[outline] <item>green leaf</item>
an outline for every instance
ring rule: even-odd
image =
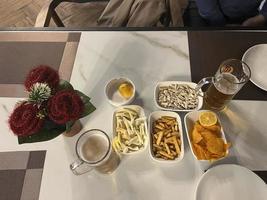
[[[74,90],[73,86],[67,81],[61,79],[59,83],[58,90],[58,91],[63,90]]]
[[[46,120],[44,125],[42,129],[38,132],[32,135],[28,136],[18,136],[18,142],[19,144],[28,143],[32,143],[46,141],[53,139],[62,134],[66,129],[65,125],[59,125],[54,123],[54,122]]]
[[[83,113],[81,117],[81,118],[86,116],[90,114],[97,109],[95,107],[90,101],[90,98],[81,92],[77,90],[74,91],[81,97],[81,98],[85,106],[84,112]]]
[[[70,130],[74,124],[76,122],[74,121],[70,121],[66,123],[66,132],[70,131]]]
[[[85,108],[83,113],[81,117],[84,117],[90,114],[96,110],[95,106],[90,102],[88,102],[85,104]]]

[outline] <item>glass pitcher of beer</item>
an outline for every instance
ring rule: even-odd
[[[76,152],[78,159],[70,165],[70,168],[75,175],[80,175],[90,171],[94,169],[95,170],[103,174],[109,174],[113,172],[118,166],[120,162],[120,158],[117,154],[112,148],[111,142],[108,136],[104,131],[97,129],[91,129],[82,134],[79,138],[76,143]]]
[[[213,110],[218,111],[224,109],[226,105],[235,95],[249,80],[251,76],[251,71],[248,65],[242,61],[235,59],[230,59],[223,62],[220,66],[214,77],[207,77],[202,79],[198,84],[196,88],[197,91],[200,91],[200,88],[207,84],[211,84],[210,85],[207,90],[204,94],[204,101],[207,107]]]

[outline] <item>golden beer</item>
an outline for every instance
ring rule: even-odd
[[[196,87],[196,91],[198,92],[200,96],[204,97],[204,101],[208,109],[217,110],[217,111],[222,110],[225,106],[234,96],[249,80],[251,76],[251,72],[248,65],[242,61],[235,59],[230,59],[223,62],[219,67],[214,77],[206,77],[200,80]],[[204,92],[204,96],[202,94],[201,88],[206,84],[210,84],[206,92]]]
[[[207,106],[213,109],[218,110],[222,110],[225,106],[234,96],[238,91],[239,89],[237,83],[238,83],[238,79],[233,75],[229,73],[222,73],[217,78],[216,83],[214,80],[213,82],[209,87],[205,95],[204,99]]]

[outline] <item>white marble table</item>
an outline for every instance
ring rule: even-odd
[[[156,164],[149,156],[148,149],[140,154],[123,158],[119,168],[111,175],[102,175],[95,172],[89,173],[82,176],[75,176],[69,169],[69,165],[76,157],[74,151],[74,145],[78,135],[72,138],[68,138],[61,136],[51,141],[33,144],[17,145],[17,139],[10,131],[7,124],[7,119],[15,104],[18,99],[10,98],[0,98],[0,123],[1,127],[0,142],[0,151],[39,150],[47,150],[39,199],[44,200],[52,199],[77,200],[91,199],[96,200],[157,200],[174,199],[193,200],[197,182],[203,173],[191,153],[185,137],[185,152],[184,159],[178,164]],[[112,116],[114,109],[106,100],[103,89],[107,81],[114,77],[125,76],[130,78],[136,85],[138,95],[135,103],[144,107],[147,116],[156,109],[153,100],[153,93],[154,87],[158,81],[169,80],[176,80],[191,81],[187,32],[83,32],[81,38],[71,78],[71,82],[75,88],[81,90],[91,97],[93,102],[97,109],[92,115],[83,119],[84,129],[100,128],[112,136]],[[267,170],[267,127],[265,113],[267,106],[267,101],[232,101],[228,109],[220,115],[227,137],[233,144],[229,158],[223,162],[228,163],[235,163],[243,165],[253,170]]]

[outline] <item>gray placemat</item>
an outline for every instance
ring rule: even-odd
[[[32,68],[41,65],[47,65],[58,71],[61,79],[70,80],[70,78],[74,62],[81,34],[78,32],[69,33],[49,32],[17,32],[8,34],[0,33],[0,55],[1,53],[0,62],[0,97],[25,97],[28,95],[25,91],[24,84],[25,78]]]
[[[0,42],[0,52],[2,59],[0,59],[0,69],[1,71],[0,76],[0,84],[23,84],[26,76],[31,69],[39,65],[47,65],[53,67],[56,71],[59,68],[63,55],[66,43],[67,42]]]
[[[0,200],[38,200],[39,196],[40,189],[43,170],[46,155],[46,151],[20,151],[16,152],[0,152]]]

